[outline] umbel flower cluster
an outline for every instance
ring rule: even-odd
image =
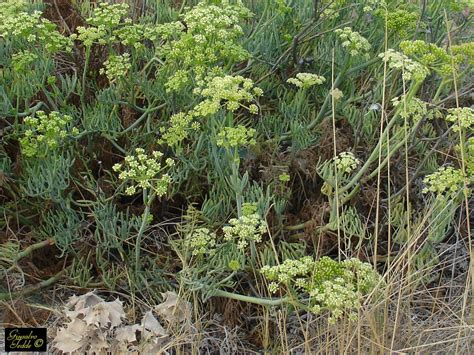
[[[208,77],[205,82],[202,82],[203,86],[198,87],[194,89],[194,93],[201,96],[206,99],[198,104],[193,111],[195,116],[206,117],[212,115],[218,112],[223,103],[228,111],[234,112],[240,107],[245,107],[244,103],[253,101],[264,93],[261,88],[255,87],[252,80],[241,76],[224,75],[226,76],[220,76]],[[251,113],[258,114],[258,108],[255,104],[251,104],[248,109]]]
[[[290,78],[286,81],[298,87],[299,88],[306,89],[314,85],[319,85],[324,83],[325,82],[325,78],[311,73],[298,73],[295,78]]]
[[[392,103],[394,107],[401,107],[400,116],[405,119],[410,119],[414,122],[420,121],[424,116],[428,114],[427,103],[415,97],[409,99],[405,94],[400,97],[396,97],[392,99]]]
[[[24,120],[24,125],[26,129],[22,138],[20,138],[20,144],[24,155],[28,157],[43,157],[47,155],[49,151],[57,149],[66,138],[70,135],[77,135],[78,131],[76,127],[72,128],[69,133],[68,124],[72,121],[72,117],[68,115],[62,115],[58,112],[54,111],[48,114],[42,111],[37,111],[35,116],[26,117]]]
[[[109,80],[111,82],[119,80],[125,77],[131,66],[130,60],[130,56],[127,52],[122,55],[113,55],[109,56],[108,60],[104,62],[104,68],[100,68],[100,74],[105,74]]]
[[[309,256],[298,259],[288,259],[276,266],[263,266],[260,271],[269,282],[269,292],[276,293],[283,285],[295,291],[299,296],[300,300],[306,299],[310,310],[315,313],[319,313],[325,310],[330,313],[329,322],[334,323],[346,313],[351,321],[357,319],[357,312],[360,307],[363,297],[371,293],[380,283],[380,276],[369,263],[364,263],[357,259],[351,259],[338,262],[326,256],[316,260]]]
[[[341,173],[349,174],[355,170],[358,166],[360,164],[360,160],[357,158],[355,156],[352,152],[341,152],[339,155],[334,158],[333,159],[334,162],[338,172],[343,172]]]
[[[429,70],[423,65],[411,59],[402,53],[396,51],[392,49],[389,49],[385,52],[380,54],[379,57],[384,61],[388,63],[389,68],[393,69],[402,70],[402,76],[405,81],[409,81],[411,80],[419,82],[424,80],[429,73]]]
[[[145,189],[152,189],[156,195],[160,197],[166,194],[171,178],[168,174],[162,173],[165,168],[168,168],[174,165],[174,160],[167,158],[164,166],[160,162],[164,154],[158,151],[153,151],[151,155],[146,155],[143,148],[135,148],[135,155],[126,156],[123,163],[118,163],[113,166],[113,170],[119,173],[119,179],[125,182],[129,185],[125,191],[125,195],[134,195],[138,190]]]
[[[465,180],[465,178],[461,170],[454,168],[450,166],[443,166],[433,173],[426,176],[423,181],[426,186],[422,191],[425,193],[431,192],[437,195],[441,195],[448,196],[456,194],[463,189]]]
[[[263,234],[267,231],[267,224],[256,212],[251,214],[245,214],[239,218],[234,218],[229,220],[229,225],[222,228],[224,235],[224,240],[228,241],[232,241],[236,243],[239,250],[244,251],[250,242],[260,242]]]
[[[195,73],[199,76],[205,76],[207,69],[215,65],[218,61],[223,60],[234,62],[242,61],[249,57],[249,53],[243,48],[236,44],[236,39],[243,35],[243,30],[239,24],[242,19],[250,17],[251,15],[250,11],[240,4],[233,5],[226,2],[220,6],[210,5],[204,2],[201,2],[185,13],[182,17],[183,22],[186,23],[187,30],[179,33],[177,40],[173,41],[169,47],[164,47],[163,50],[169,61],[176,63],[187,68],[192,68]]]
[[[215,253],[216,239],[216,233],[212,232],[207,228],[199,228],[191,232],[187,237],[189,247],[192,251],[192,255],[195,256],[208,254],[211,255]]]
[[[446,121],[453,123],[453,131],[466,130],[474,130],[474,109],[467,107],[463,107],[461,108],[454,108],[449,110],[447,116],[445,117]]]
[[[28,50],[22,50],[17,53],[13,54],[11,59],[13,68],[16,73],[22,73],[27,72],[27,71],[30,67],[39,57],[35,54]]]
[[[264,93],[262,90],[254,85],[253,80],[238,76],[225,75],[227,76],[211,76],[200,82],[202,86],[195,88],[193,92],[205,98],[190,111],[186,113],[182,112],[172,115],[170,119],[170,126],[166,128],[162,127],[160,130],[162,136],[158,143],[165,143],[171,146],[177,146],[189,136],[190,132],[197,130],[200,126],[198,119],[210,116],[217,113],[223,107],[232,112],[239,108],[243,108],[254,114],[258,113],[258,106],[252,102],[247,108],[246,104],[253,101]],[[236,131],[223,133],[224,135],[229,134],[233,135],[240,134],[240,127]]]
[[[346,27],[343,29],[336,29],[335,32],[338,36],[342,43],[342,47],[346,48],[349,52],[351,56],[364,55],[371,49],[371,46],[367,39],[365,38],[357,32],[353,31],[350,27]]]
[[[56,25],[50,21],[41,17],[41,12],[36,11],[32,13],[22,12],[17,13],[13,16],[7,13],[0,13],[0,36],[6,39],[30,44],[41,43],[41,48],[44,48],[47,52],[54,53],[61,50],[72,51],[73,37],[66,37],[60,34],[56,29]]]
[[[218,133],[216,142],[217,146],[223,147],[227,149],[230,149],[243,146],[251,146],[256,144],[255,136],[256,130],[252,128],[248,128],[242,125],[239,125],[235,127],[224,127],[222,131]]]
[[[120,23],[122,18],[128,14],[129,5],[125,3],[117,4],[110,4],[105,2],[99,4],[94,10],[91,17],[86,20],[88,27],[79,26],[77,29],[78,34],[77,39],[83,42],[84,46],[89,48],[95,43],[104,45],[105,44],[115,42],[117,39],[115,32]]]

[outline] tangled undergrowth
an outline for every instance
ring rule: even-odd
[[[472,248],[474,160],[472,1],[299,0],[103,1],[48,0],[38,1],[7,0],[0,3],[0,274],[0,300],[5,308],[5,324],[49,325],[55,335],[51,350],[68,352],[77,351],[204,352],[219,349],[225,353],[268,352],[344,353],[433,352],[466,353],[473,342],[474,321]],[[34,309],[49,313],[37,322]],[[116,293],[127,302],[109,301]],[[79,293],[68,303],[60,300]]]

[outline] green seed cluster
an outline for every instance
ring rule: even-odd
[[[187,240],[189,244],[189,247],[192,251],[192,255],[196,256],[208,254],[211,255],[215,253],[216,239],[216,234],[212,232],[207,228],[199,228],[191,232],[187,237]]]
[[[232,241],[237,243],[237,248],[242,251],[246,249],[250,241],[256,242],[260,242],[264,233],[267,231],[267,224],[258,214],[254,213],[255,214],[245,215],[239,218],[234,218],[229,220],[229,225],[222,228],[224,235],[224,239],[227,241]]]
[[[364,263],[357,259],[351,259],[339,262],[325,256],[316,261],[311,257],[307,256],[300,259],[287,259],[282,264],[275,266],[263,266],[260,271],[270,281],[269,291],[273,293],[279,290],[282,285],[295,289],[303,299],[309,296],[308,305],[312,312],[317,313],[326,310],[330,312],[329,322],[334,323],[342,317],[344,313],[348,313],[349,320],[357,320],[357,311],[361,306],[361,301],[364,296],[372,292],[380,282],[380,277],[370,264]]]
[[[423,65],[411,59],[402,53],[396,51],[392,49],[388,49],[385,53],[381,53],[379,56],[384,62],[388,62],[389,68],[394,69],[401,70],[403,79],[407,81],[413,80],[416,81],[423,81],[429,73],[429,70]]]
[[[355,156],[352,152],[342,152],[337,156],[333,159],[333,160],[338,171],[346,174],[350,174],[352,172],[357,169],[358,165],[360,164],[360,160],[357,158]]]
[[[295,78],[291,78],[286,81],[300,88],[306,89],[314,85],[319,85],[324,83],[325,82],[325,78],[311,73],[298,73]]]
[[[437,195],[451,195],[456,194],[463,189],[465,180],[465,178],[461,170],[454,168],[450,166],[443,166],[433,173],[426,176],[423,181],[426,187],[422,191],[423,193],[427,193],[431,192]]]
[[[77,135],[79,131],[75,127],[69,132],[67,125],[72,121],[72,117],[67,115],[62,115],[58,112],[54,111],[48,114],[42,111],[37,111],[35,116],[25,117],[23,124],[26,129],[23,136],[19,141],[24,155],[28,157],[44,157],[52,150],[56,150],[69,135]]]
[[[222,131],[218,133],[216,142],[217,146],[223,147],[227,149],[230,149],[238,147],[251,146],[256,144],[255,136],[256,130],[252,128],[248,128],[242,125],[239,125],[235,127],[224,127]]]
[[[194,93],[206,98],[194,108],[194,115],[202,117],[206,117],[217,113],[224,102],[226,109],[232,112],[236,111],[240,106],[245,108],[244,103],[252,102],[258,97],[262,95],[263,91],[259,88],[254,86],[253,80],[240,76],[224,75],[226,76],[216,76],[208,79],[204,86],[200,87],[194,89]],[[258,108],[255,104],[251,104],[247,109],[252,113],[258,113]]]
[[[164,166],[160,162],[164,154],[158,151],[153,151],[151,155],[146,155],[143,148],[135,148],[135,155],[126,156],[123,163],[118,163],[113,166],[113,170],[119,173],[119,179],[129,184],[125,191],[125,195],[134,195],[138,190],[145,189],[151,189],[160,197],[166,194],[169,185],[171,181],[170,175],[161,173],[166,167],[170,167],[174,165],[174,160],[167,158]]]
[[[335,32],[339,38],[342,42],[342,46],[348,50],[351,56],[364,55],[371,50],[371,46],[367,39],[365,38],[357,32],[353,31],[350,27],[346,27],[343,29],[336,29]]]
[[[0,37],[12,40],[15,40],[32,44],[40,43],[42,48],[51,53],[57,52],[61,50],[70,51],[72,50],[72,39],[61,34],[56,30],[56,25],[50,21],[41,17],[41,12],[37,11],[31,13],[21,12],[14,15],[0,13]]]
[[[120,55],[113,55],[109,56],[108,60],[104,62],[104,68],[100,68],[100,74],[105,74],[110,82],[116,81],[124,78],[131,67],[130,59],[130,55],[127,53]]]
[[[454,108],[449,110],[446,117],[446,121],[454,123],[452,128],[456,131],[463,130],[470,130],[468,131],[474,130],[474,109],[467,107],[460,108]]]

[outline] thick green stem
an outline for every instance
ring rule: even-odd
[[[288,298],[279,298],[275,299],[261,298],[243,295],[229,292],[221,290],[216,290],[213,296],[219,297],[223,297],[232,299],[245,302],[256,304],[264,306],[278,306],[288,302]]]

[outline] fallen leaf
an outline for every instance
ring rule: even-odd
[[[163,302],[155,307],[155,311],[167,321],[171,323],[177,322],[182,323],[191,313],[191,304],[186,301],[179,301],[178,296],[175,292],[169,291],[162,293],[163,298]]]
[[[83,321],[76,318],[72,322],[68,324],[67,328],[59,328],[55,338],[53,340],[54,346],[62,352],[69,353],[80,349],[87,344],[87,324]]]

